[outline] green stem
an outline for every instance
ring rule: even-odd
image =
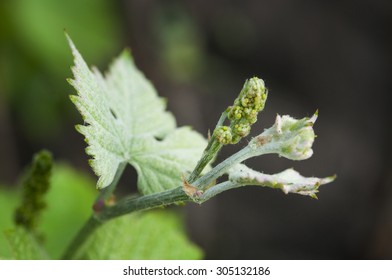
[[[114,218],[137,211],[145,210],[168,205],[179,202],[185,202],[193,200],[184,192],[183,187],[179,187],[158,193],[137,197],[124,198],[112,206],[104,208],[99,212],[92,215],[69,246],[63,256],[64,259],[74,259],[80,257],[81,248],[85,245],[88,238],[97,228],[105,222]],[[233,166],[253,156],[253,148],[249,145],[231,156],[216,166],[206,174],[194,181],[193,185],[199,189],[203,189],[216,179],[224,174]],[[240,186],[236,183],[230,182],[226,182],[216,185],[205,191],[202,197],[196,201],[201,203],[226,190]],[[209,155],[215,155],[216,149],[211,146],[208,150],[210,151]],[[117,182],[122,170],[118,171]],[[101,193],[99,197],[103,198],[105,196]]]
[[[185,202],[190,200],[181,187],[176,188],[172,189],[158,193],[156,193],[139,197],[134,197],[126,198],[120,201],[116,204],[110,207],[105,208],[102,212],[97,215],[97,219],[98,219],[102,222],[127,214],[137,211],[150,209],[158,207],[166,206],[174,203],[181,202]]]
[[[226,173],[230,168],[239,163],[240,163],[249,158],[252,157],[252,149],[249,145],[244,148],[223,161],[193,183],[193,185],[197,186],[198,188],[203,190],[204,189],[214,181],[221,176]]]
[[[79,258],[88,238],[105,222],[114,218],[137,211],[145,210],[168,205],[179,202],[184,202],[193,200],[184,192],[182,186],[162,192],[138,197],[130,197],[122,200],[112,206],[104,208],[100,211],[93,214],[75,237],[66,250],[62,259],[74,259]],[[240,162],[249,157],[249,146],[246,147],[219,164],[202,177],[198,178],[205,167],[216,155],[222,147],[222,144],[217,141],[213,134],[208,144],[195,168],[188,178],[188,182],[194,184],[197,188],[202,189],[227,171],[233,165]],[[102,200],[107,200],[112,195],[125,168],[125,163],[119,166],[114,179],[110,186],[101,191],[95,202]],[[199,203],[204,202],[219,193],[227,189],[238,187],[230,181],[217,185],[206,191],[204,195],[200,198]],[[222,125],[226,118],[227,113],[224,112],[217,123],[216,128]]]
[[[217,141],[213,132],[213,134],[209,140],[207,147],[205,149],[201,158],[192,172],[187,179],[188,183],[193,183],[198,177],[204,169],[205,167],[216,155],[219,152],[223,145]],[[222,125],[227,117],[227,113],[226,112],[222,113],[222,114],[215,127],[215,129]]]
[[[203,153],[202,157],[201,158],[197,164],[194,170],[190,175],[187,180],[189,183],[193,183],[198,177],[204,169],[207,164],[208,166],[208,164],[220,150],[222,148],[222,144],[217,141],[214,136],[212,136],[207,147]]]
[[[199,203],[202,203],[221,193],[230,189],[237,188],[243,186],[243,184],[236,182],[227,181],[220,183],[206,190],[200,198]]]
[[[69,245],[66,250],[62,257],[62,259],[67,260],[74,259],[78,259],[83,251],[82,249],[86,246],[86,241],[95,230],[100,227],[102,223],[98,220],[96,218],[93,214],[87,221]]]
[[[105,201],[111,197],[124,171],[127,164],[127,162],[123,162],[119,164],[117,171],[113,180],[111,184],[107,187],[101,190],[95,201],[95,203],[96,203],[102,200]]]
[[[64,259],[74,259],[80,257],[81,248],[86,242],[89,236],[103,223],[114,218],[137,211],[145,210],[168,205],[179,202],[193,201],[184,191],[182,186],[177,188],[171,189],[158,193],[137,197],[131,197],[122,199],[114,205],[105,208],[91,216],[87,222],[83,227],[69,246],[63,256]],[[214,181],[225,173],[233,166],[253,156],[255,152],[253,147],[249,145],[231,156],[216,166],[204,175],[193,182],[193,186],[203,190]],[[194,201],[201,203],[226,190],[240,186],[239,184],[228,181],[214,186],[206,190],[204,194],[200,198]],[[203,164],[206,165],[209,158],[214,156],[222,146],[218,143],[220,145],[209,145],[207,151],[203,157],[204,161],[199,162],[199,170],[194,174],[200,174]],[[122,166],[117,173],[115,179],[116,185],[123,170]],[[114,190],[114,186],[110,191],[100,194],[100,198],[104,198]],[[213,140],[209,143],[212,143],[216,140]]]

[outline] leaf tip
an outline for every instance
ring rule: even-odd
[[[77,102],[78,96],[76,95],[69,95],[70,100],[75,104]]]
[[[71,85],[73,85],[73,81],[75,81],[71,78],[66,78],[66,81]]]
[[[317,119],[319,114],[319,110],[317,109],[311,118],[309,118],[309,125],[312,126],[313,126]]]
[[[72,53],[74,58],[74,61],[75,65],[81,64],[85,64],[85,63],[81,55],[77,49],[71,38],[68,34],[69,33],[65,33],[65,35]],[[88,68],[87,65],[84,67]],[[79,63],[76,62],[80,61],[79,62]],[[72,66],[71,68],[73,68]]]
[[[100,176],[97,183],[96,188],[99,190],[103,189],[109,186],[111,182],[111,180],[109,184],[106,179],[105,181],[104,178],[101,176]],[[94,166],[90,164],[92,167]],[[92,161],[94,160],[89,160]]]
[[[337,177],[337,174],[334,174],[334,175],[326,177],[325,179],[324,177],[324,184],[325,184],[335,181]]]
[[[82,130],[82,126],[84,125],[78,124],[74,126],[76,131],[80,133],[81,134],[83,134]]]
[[[132,58],[132,54],[131,49],[127,47],[128,48],[126,48],[122,51],[121,56],[123,56],[131,59]]]
[[[68,42],[68,43],[72,50],[75,49],[76,49],[76,48],[71,38],[68,33],[67,33],[65,29],[64,30],[64,34]]]

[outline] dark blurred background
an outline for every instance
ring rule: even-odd
[[[12,185],[33,154],[43,147],[51,150],[57,160],[66,161],[81,170],[91,173],[84,150],[83,137],[74,130],[74,125],[82,120],[67,97],[75,92],[64,80],[71,75],[72,58],[63,33],[65,28],[88,63],[105,70],[108,63],[126,46],[130,46],[137,65],[155,85],[160,95],[168,98],[169,109],[175,114],[179,125],[191,125],[204,135],[214,126],[220,114],[238,94],[245,79],[255,75],[264,79],[270,90],[267,106],[253,129],[253,134],[260,133],[265,128],[271,126],[277,113],[302,118],[319,109],[319,118],[315,126],[317,137],[312,158],[302,162],[294,162],[274,156],[266,156],[246,162],[250,167],[273,174],[292,166],[306,176],[326,176],[337,174],[338,178],[334,183],[321,187],[318,201],[296,195],[286,195],[274,190],[249,187],[227,192],[200,206],[188,204],[185,209],[188,232],[193,241],[203,247],[206,259],[373,259],[392,258],[392,209],[391,118],[388,112],[390,105],[390,84],[392,69],[392,4],[391,0],[335,1],[203,1],[168,1],[136,0],[132,1],[76,0],[61,1],[39,0],[2,0],[0,6],[0,183]],[[135,173],[130,167],[122,184],[134,185]],[[219,159],[225,158],[237,148],[228,146],[220,154]]]

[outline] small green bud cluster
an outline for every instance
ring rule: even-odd
[[[218,127],[214,132],[217,139],[221,144],[235,144],[239,142],[241,138],[245,137],[250,133],[251,127],[257,120],[258,113],[264,109],[265,103],[267,98],[268,92],[263,80],[256,77],[246,80],[239,95],[235,100],[233,106],[229,106],[226,110],[227,116],[231,122],[230,127],[224,126]]]
[[[230,127],[226,126],[221,126],[216,129],[215,128],[214,134],[218,142],[224,145],[229,144],[231,143],[232,139],[232,132]]]

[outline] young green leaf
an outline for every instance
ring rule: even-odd
[[[43,248],[36,240],[33,235],[21,227],[16,227],[18,228],[12,230],[8,230],[4,233],[13,257],[13,259],[20,260],[31,260],[48,259],[47,254]]]
[[[181,221],[177,214],[166,210],[164,211],[151,211],[124,216],[110,221],[101,227],[93,235],[85,252],[86,259],[110,259],[114,260],[123,259],[200,259],[202,256],[202,251],[188,240],[184,231],[181,227]]]
[[[153,86],[135,66],[129,52],[125,51],[114,61],[105,77],[96,69],[90,70],[70,39],[68,38],[74,57],[75,64],[72,68],[74,79],[70,81],[79,94],[70,97],[83,117],[85,124],[77,126],[78,131],[84,135],[88,146],[86,152],[94,158],[89,162],[99,178],[97,185],[99,189],[106,187],[112,182],[120,163],[127,162],[135,167],[139,174],[138,187],[143,194],[152,193],[175,187],[181,184],[181,175],[187,171],[191,171],[199,158],[206,143],[205,139],[199,134],[188,128],[176,128],[176,123],[172,114],[166,110],[166,105],[164,100],[158,96]]]

